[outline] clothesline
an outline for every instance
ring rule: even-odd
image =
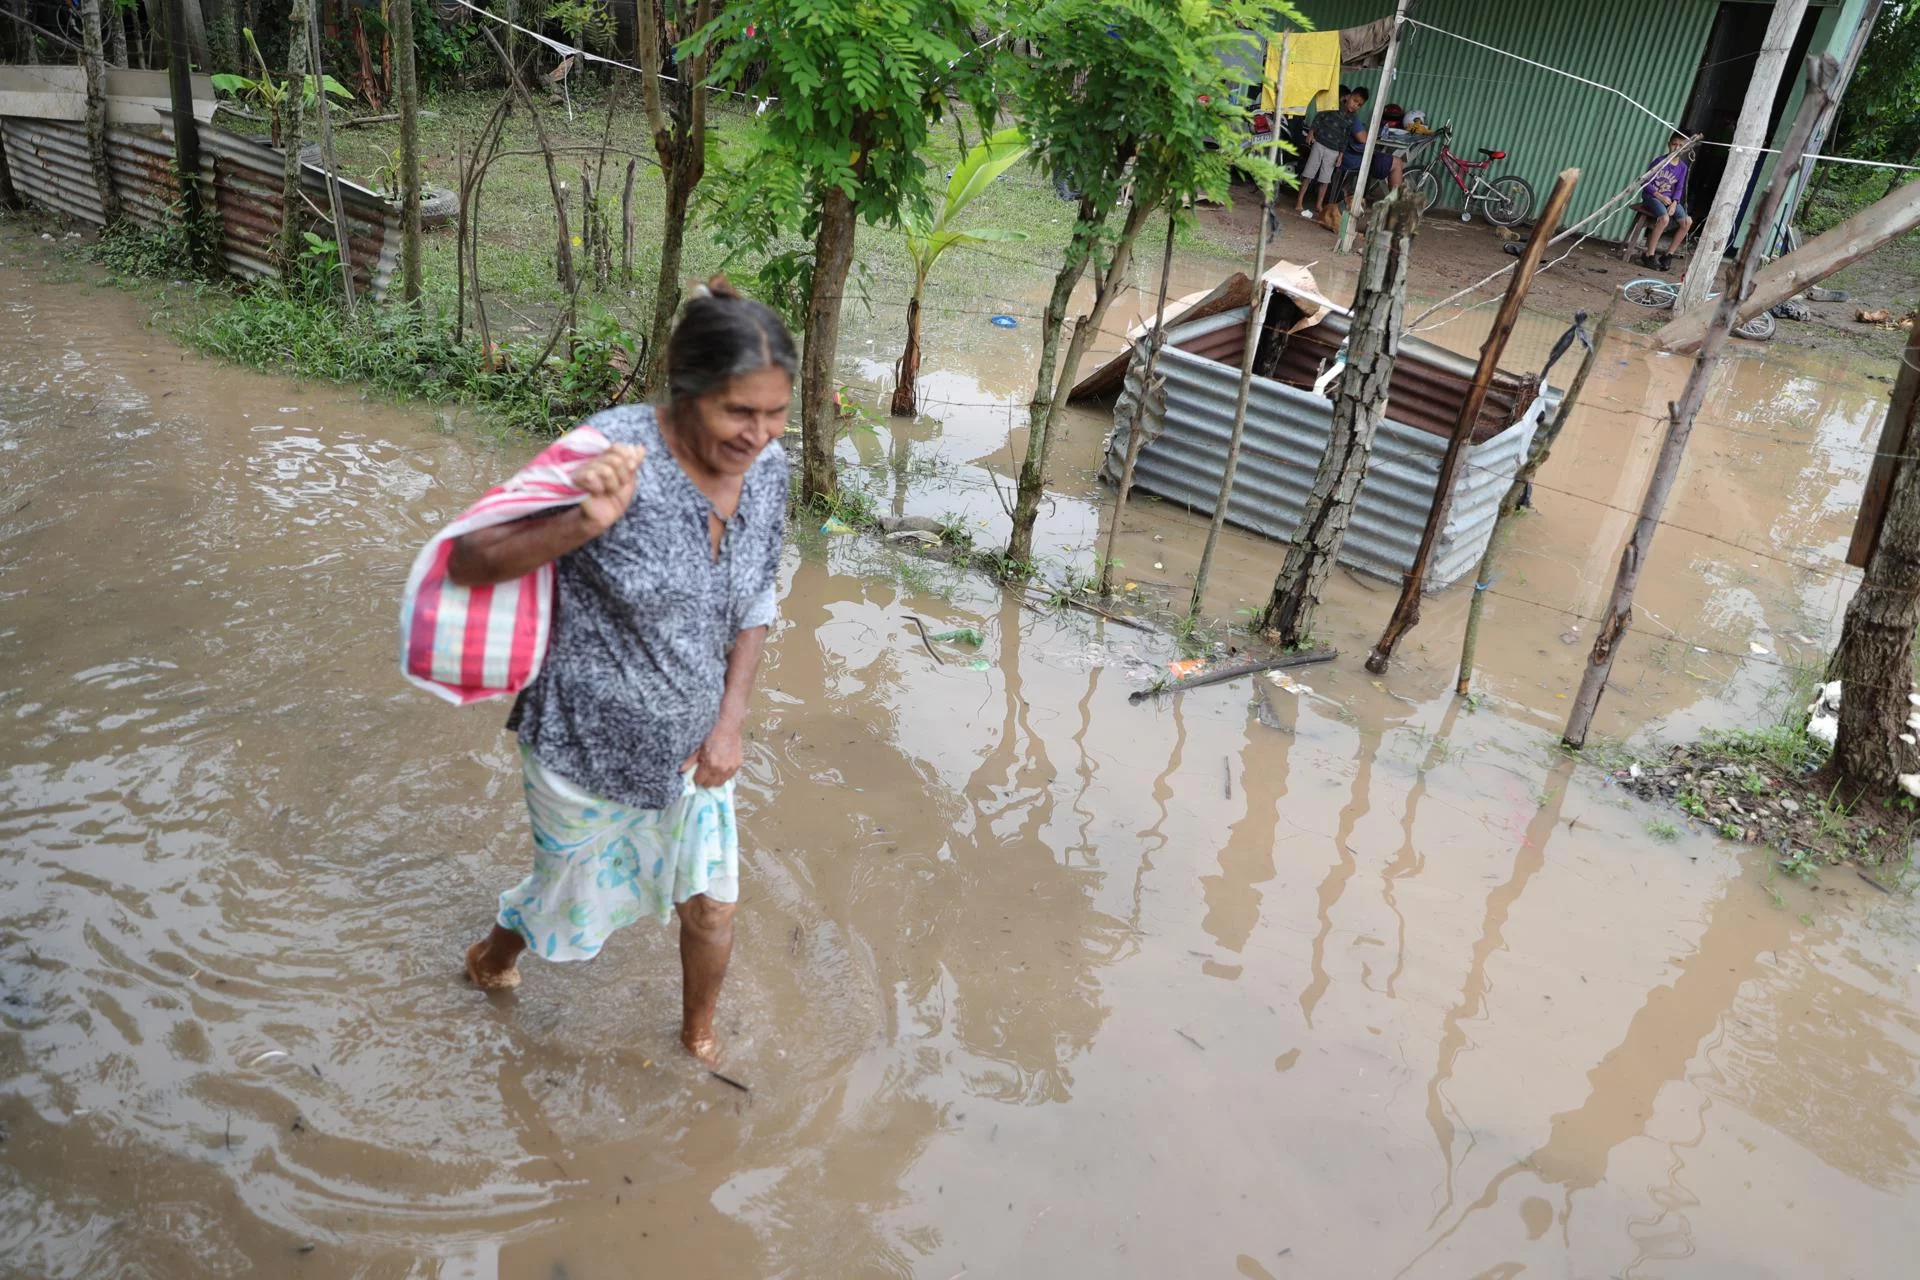
[[[1618,88],[1410,17],[1403,17],[1400,21],[1474,46],[1563,77],[1615,96],[1673,132],[1684,132],[1676,122],[1667,119]],[[1895,171],[1920,172],[1920,166],[1871,161],[1848,157],[1814,154],[1808,159]],[[1736,147],[1732,144],[1708,141],[1704,144],[1733,150],[1750,151],[1759,154],[1778,154],[1778,148],[1758,148]]]
[[[453,0],[457,4],[492,21],[529,37],[563,57],[573,57],[622,69],[641,75],[650,74],[644,69],[570,45],[495,14],[470,0]],[[780,100],[776,95],[759,95],[708,84],[709,91],[747,99],[756,103],[756,115],[764,112],[769,105]],[[1010,28],[995,35],[959,56],[948,64],[949,69],[962,61],[996,45],[1014,33]],[[654,73],[662,81],[679,83],[678,77],[662,72]]]

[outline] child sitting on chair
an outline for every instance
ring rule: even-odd
[[[1642,189],[1640,209],[1652,223],[1646,250],[1641,259],[1643,265],[1662,272],[1672,271],[1674,253],[1682,247],[1692,223],[1684,202],[1690,166],[1682,154],[1687,140],[1684,134],[1676,132],[1671,135],[1666,156],[1658,160],[1651,176]],[[1663,254],[1659,248],[1662,237],[1670,228],[1672,235],[1667,251]]]

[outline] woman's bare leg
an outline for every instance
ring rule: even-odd
[[[468,949],[466,960],[467,975],[479,989],[490,991],[510,989],[520,984],[520,974],[516,966],[517,957],[527,944],[521,935],[496,923],[488,936]]]
[[[683,1023],[681,1037],[684,1048],[708,1066],[717,1065],[721,1051],[713,1027],[719,994],[730,958],[734,904],[717,902],[704,895],[696,895],[677,907],[681,923],[679,943],[683,974]]]

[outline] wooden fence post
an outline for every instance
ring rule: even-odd
[[[1670,405],[1670,422],[1632,533],[1622,552],[1609,604],[1600,624],[1562,740],[1568,747],[1583,747],[1610,673],[1617,643],[1631,622],[1633,597],[1668,498],[1679,472],[1690,432],[1731,331],[1740,304],[1751,291],[1763,248],[1792,173],[1804,154],[1816,120],[1829,100],[1839,72],[1837,60],[1824,54],[1808,61],[1807,90],[1776,170],[1755,211],[1737,263],[1734,282],[1721,294],[1680,399]]]
[[[1373,674],[1385,673],[1397,641],[1418,624],[1427,568],[1441,532],[1470,439],[1499,360],[1510,337],[1537,266],[1565,210],[1581,171],[1570,168],[1559,174],[1540,219],[1536,224],[1484,343],[1474,377],[1463,400],[1437,478],[1435,496],[1414,561],[1404,579],[1402,592],[1382,635],[1364,665]]]
[[[1486,550],[1478,566],[1464,634],[1460,666],[1455,691],[1462,698],[1469,693],[1480,621],[1487,589],[1491,586],[1504,526],[1521,503],[1533,479],[1549,457],[1552,448],[1578,402],[1607,335],[1621,295],[1613,293],[1594,330],[1580,366],[1553,418],[1540,424],[1524,459],[1500,504]]]

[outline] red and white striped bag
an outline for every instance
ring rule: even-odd
[[[458,586],[446,577],[453,539],[469,532],[582,502],[586,495],[571,479],[578,467],[611,447],[598,429],[581,426],[567,433],[433,537],[415,559],[404,592],[400,617],[402,672],[413,683],[453,703],[462,704],[518,693],[537,676],[545,656],[553,610],[556,568],[551,562],[516,580],[471,588]]]

